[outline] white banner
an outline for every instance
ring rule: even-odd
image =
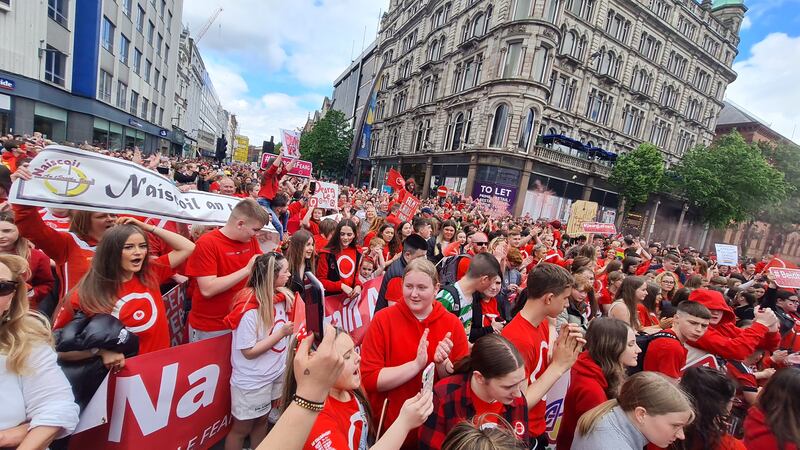
[[[717,260],[718,265],[723,265],[736,267],[739,263],[738,252],[738,248],[736,245],[720,244],[715,244],[715,248]]]
[[[298,132],[282,129],[281,128],[282,138],[282,155],[288,158],[296,159],[300,158],[299,142],[300,136]]]
[[[317,199],[317,204],[313,207],[317,207],[325,209],[338,209],[339,186],[337,184],[325,182],[317,181],[317,187],[313,198]]]
[[[231,211],[242,199],[234,197],[197,191],[181,192],[172,181],[158,173],[126,160],[114,158],[66,146],[48,146],[31,161],[29,168],[34,178],[29,181],[17,180],[12,186],[8,202],[15,204],[148,216],[179,222],[213,225],[225,225]],[[275,228],[268,224],[270,231]]]

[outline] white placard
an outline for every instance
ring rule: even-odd
[[[317,199],[316,207],[326,209],[338,209],[339,186],[337,184],[325,182],[317,181],[317,186],[313,198]]]
[[[715,244],[715,248],[717,260],[718,265],[737,266],[739,262],[738,253],[738,248],[736,245],[722,244]]]

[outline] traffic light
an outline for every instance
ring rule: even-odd
[[[274,153],[275,149],[274,142],[274,138],[272,135],[270,141],[263,141],[262,148],[262,152],[271,154]]]
[[[216,150],[215,159],[221,161],[225,159],[227,151],[227,147],[228,143],[226,139],[224,133],[221,137],[217,138],[216,145]]]

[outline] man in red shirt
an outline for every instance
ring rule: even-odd
[[[205,234],[197,241],[195,250],[187,262],[186,275],[196,279],[197,289],[192,294],[192,308],[188,316],[190,340],[194,342],[231,332],[223,320],[228,313],[234,296],[244,285],[251,272],[254,260],[261,252],[256,235],[270,219],[269,214],[252,199],[244,199],[235,206],[226,224],[221,228]]]
[[[688,351],[685,346],[687,341],[695,341],[701,338],[708,328],[711,314],[707,308],[699,303],[691,301],[685,301],[678,304],[672,327],[660,333],[671,334],[674,338],[667,336],[654,336],[648,346],[644,357],[643,370],[659,372],[678,382],[686,363]]]
[[[526,376],[530,382],[525,394],[529,409],[529,427],[532,439],[538,443],[533,448],[546,448],[548,444],[546,429],[544,396],[561,376],[571,368],[580,353],[585,342],[577,324],[568,324],[563,327],[556,341],[551,344],[549,318],[556,318],[567,306],[574,281],[571,275],[562,267],[547,263],[538,264],[529,274],[527,280],[528,296],[521,310],[502,331],[502,335],[516,346],[524,360]],[[552,361],[548,362],[548,357],[552,347]]]

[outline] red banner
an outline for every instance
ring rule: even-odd
[[[771,267],[769,270],[774,277],[775,284],[783,288],[789,288],[800,289],[800,269],[784,268]]]
[[[409,193],[403,197],[397,216],[400,221],[410,222],[415,215],[420,204],[421,203],[419,199]]]
[[[188,328],[185,326],[186,320],[185,304],[187,283],[181,283],[173,288],[163,296],[166,315],[170,330],[171,342],[171,346],[177,346],[188,342]]]
[[[231,369],[230,358],[231,334],[143,355],[128,359],[123,370],[111,378],[108,387],[108,423],[74,435],[70,441],[70,450],[119,450],[128,449],[199,450],[207,449],[225,437],[231,425],[230,385]]]
[[[615,224],[610,223],[584,222],[582,226],[583,231],[587,233],[601,234],[605,234],[610,235],[616,234]]]
[[[382,276],[362,284],[362,293],[357,299],[349,300],[345,294],[326,296],[325,301],[325,321],[329,323],[335,322],[337,326],[348,332],[355,342],[356,346],[360,346],[364,336],[374,314],[374,310],[383,277]]]

